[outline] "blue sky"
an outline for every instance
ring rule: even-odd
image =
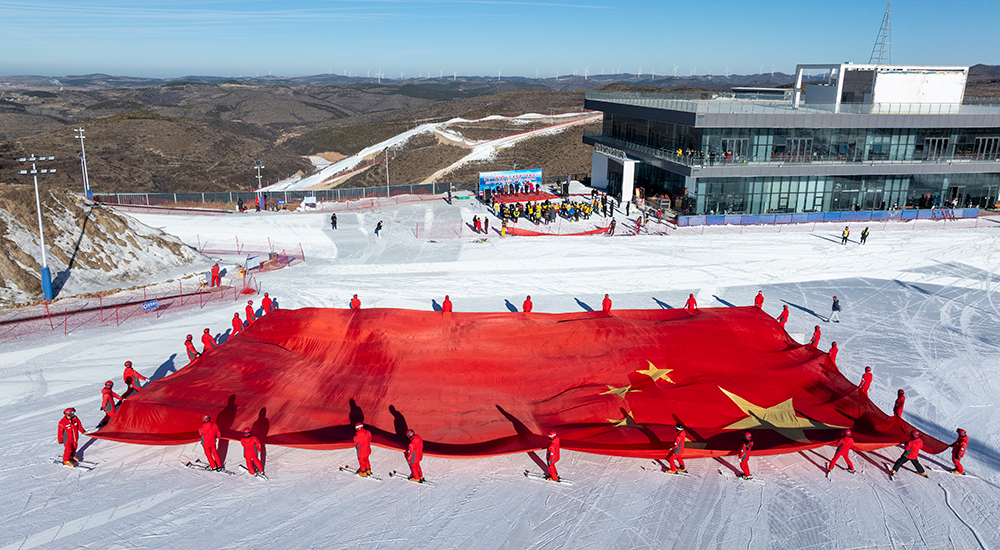
[[[776,69],[790,74],[796,63],[868,62],[884,11],[886,2],[849,0],[821,3],[783,0],[759,2],[721,0],[705,2],[573,0],[542,2],[520,1],[245,1],[0,0],[0,75],[33,74],[56,76],[93,73],[161,77],[192,75],[238,76],[265,75],[295,76],[328,73],[363,75],[381,70],[386,77],[440,75],[493,75],[550,76],[614,71],[649,74],[691,74],[754,73]],[[953,3],[912,0],[892,5],[892,62],[915,64],[1000,64],[1000,11],[995,0],[971,0]]]

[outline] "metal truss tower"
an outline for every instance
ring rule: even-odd
[[[870,57],[869,64],[891,64],[891,20],[890,16],[891,10],[891,0],[887,5],[878,36],[876,40]]]

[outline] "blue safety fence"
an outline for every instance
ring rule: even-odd
[[[903,220],[941,220],[978,218],[979,208],[967,208],[965,209],[937,209],[881,211],[859,211],[773,214],[743,215],[736,214],[724,215],[679,216],[677,226],[748,225],[764,225],[825,222],[847,223],[852,222]]]

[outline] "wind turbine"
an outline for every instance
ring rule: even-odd
[[[673,64],[674,70],[674,77],[678,76],[677,75],[677,69],[680,67],[675,64]]]
[[[403,76],[404,74],[401,70],[400,75],[400,80],[403,80]]]
[[[502,69],[498,69],[498,76],[497,81],[500,81],[501,79],[501,77]]]
[[[558,68],[555,72],[555,78],[557,82],[559,79],[559,73]]]
[[[453,81],[456,81],[457,79],[457,71],[453,71]]]
[[[762,75],[763,68],[764,64],[761,64],[759,67],[759,75]]]
[[[439,72],[439,79],[443,78],[443,69],[440,69]]]
[[[536,80],[538,77],[539,71],[536,67]]]
[[[707,74],[708,80],[711,80],[712,78],[712,74],[713,70],[712,69],[708,69],[710,70],[707,70]]]
[[[729,73],[728,66],[726,66],[726,73],[725,73],[727,80],[729,77]]]
[[[641,64],[638,68],[638,73],[637,77],[641,79],[642,71],[642,69]]]
[[[585,69],[585,80],[589,79],[588,78],[589,71],[589,67],[588,65]]]
[[[772,79],[774,77],[775,67],[772,63],[772,68],[771,75]]]

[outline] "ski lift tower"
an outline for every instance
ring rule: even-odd
[[[80,140],[81,148],[81,152],[78,156],[81,160],[82,175],[84,187],[85,195],[88,199],[92,199],[93,195],[89,185],[89,178],[87,168],[85,149],[83,140],[85,139],[84,132],[85,130],[81,127],[74,129],[75,137]]]
[[[54,160],[54,156],[42,156],[36,157],[33,155],[27,158],[19,158],[18,161],[24,163],[31,162],[31,170],[21,170],[20,175],[32,175],[34,180],[34,186],[39,227],[39,235],[41,247],[41,266],[40,270],[41,278],[41,283],[44,299],[48,301],[53,299],[53,292],[50,271],[47,265],[45,242],[42,221],[42,217],[37,180],[38,174],[51,174],[57,171],[54,169],[36,169],[36,163],[44,161],[50,161]]]

